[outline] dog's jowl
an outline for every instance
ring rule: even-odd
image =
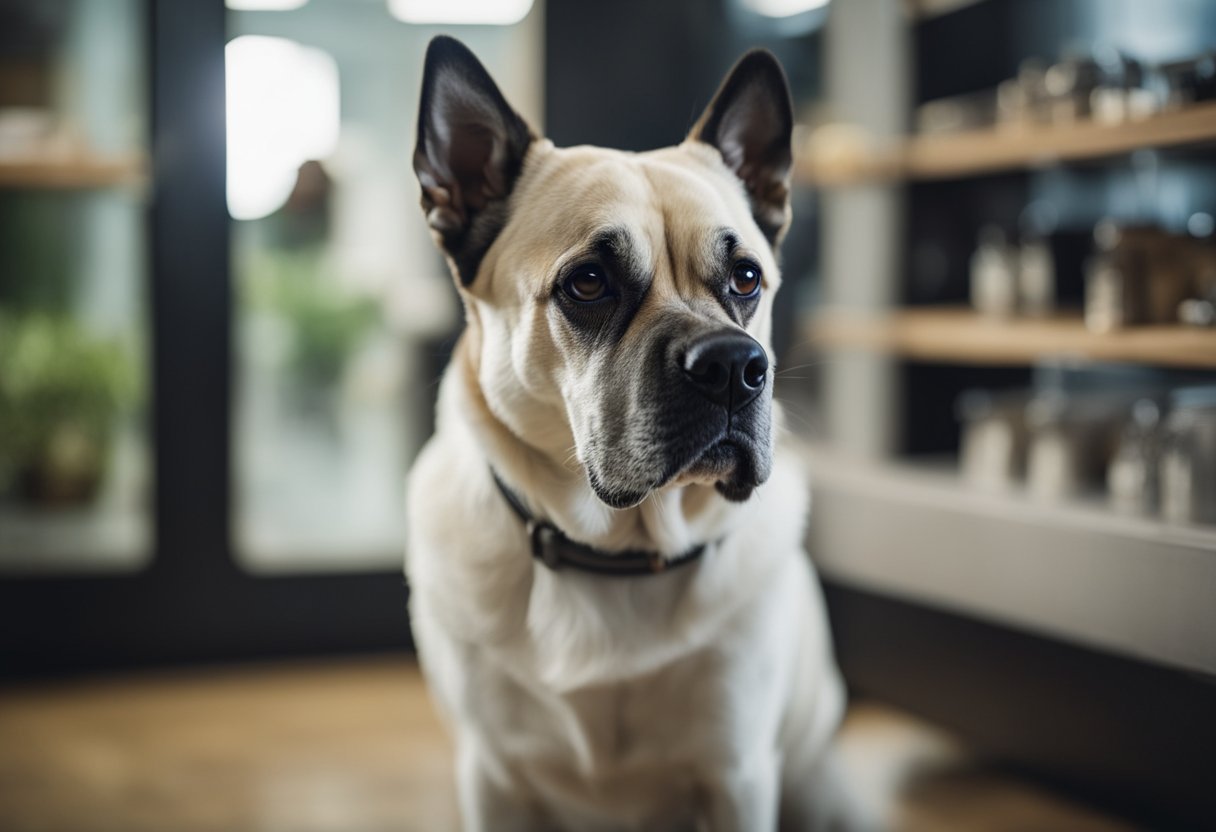
[[[774,250],[789,222],[791,107],[783,71],[768,52],[750,52],[738,62],[684,142],[640,155],[592,147],[559,148],[537,135],[509,105],[479,61],[458,41],[437,37],[427,52],[414,161],[426,219],[450,263],[468,322],[442,384],[436,431],[410,475],[408,565],[414,629],[429,684],[455,735],[462,818],[468,830],[742,830],[852,828],[857,824],[832,760],[832,739],[844,705],[818,589],[801,544],[808,501],[799,465],[774,447],[780,419],[772,398],[771,309],[781,281]]]

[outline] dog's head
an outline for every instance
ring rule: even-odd
[[[521,439],[566,463],[577,458],[598,498],[615,508],[633,506],[664,484],[713,483],[726,498],[743,501],[770,473],[773,436],[770,315],[779,275],[774,249],[788,222],[788,180],[791,164],[791,106],[784,73],[769,52],[754,51],[741,58],[683,144],[639,155],[591,147],[560,149],[537,137],[506,101],[479,61],[460,42],[444,37],[434,39],[426,56],[415,159],[426,219],[450,262],[466,307],[476,377],[489,410]]]

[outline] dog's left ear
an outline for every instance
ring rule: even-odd
[[[506,220],[505,205],[535,134],[510,106],[484,67],[467,47],[451,37],[437,36],[431,41],[425,57],[414,166],[422,191],[422,207],[429,225],[455,264],[463,286],[471,285],[484,254],[498,234]]]
[[[745,185],[756,222],[771,244],[776,245],[789,222],[789,181],[792,164],[791,138],[793,123],[791,99],[785,74],[776,58],[769,51],[756,49],[745,54],[728,74],[712,101],[691,131],[690,138],[716,147],[729,167]]]

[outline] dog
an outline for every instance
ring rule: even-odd
[[[412,626],[428,686],[455,736],[458,803],[466,830],[792,830],[853,827],[853,810],[831,748],[846,698],[833,657],[824,606],[802,544],[809,497],[799,464],[772,453],[781,416],[774,402],[770,314],[781,281],[775,249],[789,223],[792,111],[785,74],[772,54],[755,50],[742,57],[681,145],[639,154],[589,147],[558,148],[531,131],[472,53],[454,38],[437,37],[426,52],[414,163],[426,222],[449,263],[467,320],[440,387],[436,432],[421,452],[409,477],[407,564]]]

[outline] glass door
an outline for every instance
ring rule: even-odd
[[[146,134],[144,4],[139,0],[11,0],[0,6],[0,574],[93,573],[138,570],[150,557],[147,342],[145,287]]]

